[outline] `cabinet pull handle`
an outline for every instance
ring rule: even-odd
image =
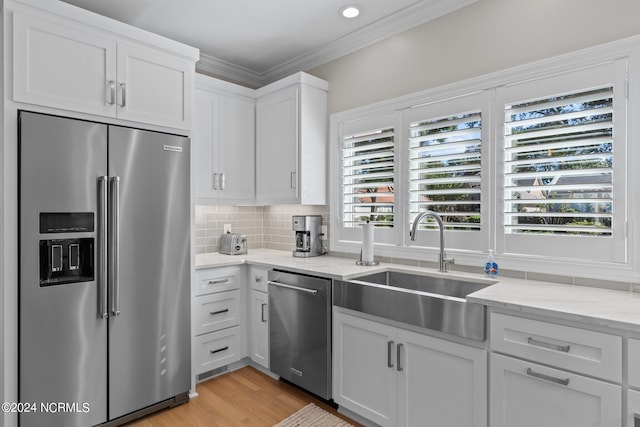
[[[296,189],[296,173],[297,172],[293,171],[291,172],[290,173],[290,188],[292,189]]]
[[[229,282],[229,279],[227,278],[223,278],[225,279],[218,279],[210,280],[208,283],[208,285],[212,285],[225,283]]]
[[[537,340],[531,337],[528,337],[528,341],[527,339],[528,344],[536,346],[550,349],[562,352],[564,352],[568,353],[570,350],[570,345],[563,346],[545,342]]]
[[[217,187],[218,173],[213,173],[212,178],[212,186],[213,190],[217,190],[218,189]]]
[[[394,345],[394,341],[388,341],[387,346],[387,353],[388,359],[387,364],[388,368],[393,368],[394,366],[392,362],[392,350]]]
[[[228,307],[227,309],[224,309],[216,311],[210,312],[210,315],[216,315],[223,314],[229,312],[229,311]]]
[[[123,107],[127,106],[126,105],[126,83],[120,83],[121,96],[120,100],[121,100],[120,106]]]
[[[558,378],[544,374],[533,371],[531,368],[527,368],[526,373],[528,375],[537,378],[556,383],[562,385],[566,386],[569,384],[570,380],[569,378],[564,379]]]
[[[109,97],[108,95],[107,105],[114,105],[116,96],[115,89],[115,81],[113,80],[109,80],[107,84],[107,90]]]
[[[263,277],[259,276],[255,276],[255,282],[257,283],[261,283],[263,281]]]
[[[266,323],[267,321],[265,317],[265,310],[267,305],[266,303],[262,303],[261,308],[261,319],[262,323]]]
[[[397,371],[403,371],[404,369],[401,365],[401,354],[403,346],[402,342],[397,345]]]
[[[226,179],[225,175],[226,174],[222,173],[220,175],[220,190],[224,190],[225,189]]]
[[[227,346],[224,347],[216,350],[210,350],[210,354],[214,354],[228,350],[230,348]]]

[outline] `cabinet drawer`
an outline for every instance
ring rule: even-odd
[[[196,279],[196,285],[195,294],[196,296],[231,290],[238,289],[240,285],[241,277],[241,270],[237,267],[226,267],[224,268],[217,268],[213,269],[197,270],[195,275]]]
[[[587,426],[610,427],[620,427],[622,423],[622,387],[606,382],[506,356],[491,353],[490,364],[490,426],[495,427],[551,427],[583,427]]]
[[[627,359],[628,367],[628,381],[629,385],[633,387],[640,388],[640,340],[632,339],[628,339],[628,355]]]
[[[516,356],[537,362],[617,382],[622,382],[622,337],[576,328],[500,314],[492,312],[490,330],[490,342],[492,350]]]
[[[196,318],[195,335],[200,335],[205,333],[212,332],[234,326],[239,325],[240,307],[240,290],[235,290],[226,292],[218,293],[196,297],[195,318]]]
[[[239,327],[237,326],[220,331],[202,335],[196,337],[194,344],[194,359],[196,375],[221,367],[239,360],[241,357],[240,352],[239,331]]]
[[[268,292],[268,270],[258,268],[254,267],[250,267],[250,280],[251,288],[263,292]]]

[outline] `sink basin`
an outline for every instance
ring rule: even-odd
[[[491,281],[472,281],[468,279],[452,277],[432,276],[394,271],[386,271],[357,277],[346,281],[335,280],[333,286],[333,301],[334,305],[409,324],[479,341],[486,340],[486,314],[484,305],[465,301],[467,295],[491,285]]]
[[[355,280],[394,287],[446,296],[461,298],[465,298],[469,294],[485,288],[491,283],[480,283],[454,278],[449,278],[423,275],[401,272],[391,271],[387,271],[359,277]]]

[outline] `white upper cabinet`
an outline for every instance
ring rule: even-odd
[[[33,11],[21,3],[13,13],[13,97],[15,101],[180,129],[191,129],[191,97],[195,64],[198,58],[198,50],[107,19],[65,4],[50,3],[48,7],[51,13],[41,10]],[[60,15],[71,12],[72,19]],[[136,36],[144,40],[137,43]]]
[[[115,116],[115,101],[111,103],[109,98],[111,94],[107,87],[110,81],[114,82],[112,98],[115,100],[116,58],[116,41],[112,38],[59,21],[42,19],[14,12],[13,27],[13,96],[14,100],[28,103],[86,112],[93,114]]]
[[[256,194],[257,202],[263,204],[326,204],[326,160],[328,143],[327,82],[304,73],[299,73],[257,90],[256,116],[257,120],[256,129]]]
[[[255,199],[255,102],[253,98],[242,94],[249,91],[248,89],[201,75],[196,75],[195,108],[193,131],[194,153],[195,189],[196,199],[201,202],[219,201],[239,203],[253,203]]]
[[[188,129],[191,127],[191,98],[193,82],[194,64],[154,50],[128,44],[118,44],[116,101],[117,117],[123,119],[154,124],[169,127]]]

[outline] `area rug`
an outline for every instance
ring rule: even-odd
[[[288,417],[284,420],[274,425],[273,427],[353,427],[352,425],[324,410],[318,407],[315,404],[311,403],[304,407]]]

